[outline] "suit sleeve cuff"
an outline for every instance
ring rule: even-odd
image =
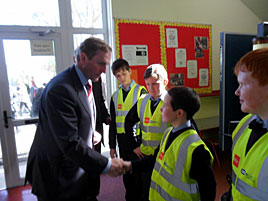
[[[107,173],[111,166],[111,162],[112,164],[111,159],[112,158],[108,158],[108,162],[105,168],[102,172],[102,174],[103,174]]]

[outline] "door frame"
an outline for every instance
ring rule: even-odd
[[[24,178],[20,178],[19,169],[19,163],[17,157],[16,142],[15,137],[14,126],[23,125],[29,125],[29,122],[35,123],[38,118],[25,119],[12,121],[11,116],[11,109],[7,68],[5,60],[3,41],[7,39],[16,40],[54,40],[54,51],[56,66],[56,75],[60,70],[63,65],[62,52],[60,51],[61,47],[61,38],[60,33],[58,33],[52,29],[42,28],[24,27],[23,31],[19,30],[3,31],[9,29],[0,29],[0,87],[0,120],[1,118],[0,127],[0,138],[2,150],[3,164],[6,184],[6,188],[24,185]],[[5,116],[4,111],[6,111],[7,121],[5,121]],[[16,55],[14,55],[14,59],[16,59]],[[5,128],[8,123],[8,128]]]

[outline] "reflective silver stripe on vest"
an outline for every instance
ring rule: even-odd
[[[143,120],[139,122],[141,123],[140,124],[141,130],[146,133],[158,133],[162,135],[162,134],[167,128],[167,124],[162,122],[161,121],[161,125],[160,127],[154,126],[145,126],[143,121],[144,116],[145,108],[150,97],[150,96],[151,95],[147,94],[142,101],[140,109],[140,120]]]
[[[128,112],[129,111],[117,111],[116,114],[118,116],[126,116]]]
[[[161,127],[152,126],[144,127],[146,126],[141,126],[142,131],[148,133],[158,133],[162,135],[162,134],[167,128],[167,124],[163,125],[161,125]]]
[[[241,179],[237,178],[236,184],[235,186],[237,191],[238,191],[242,194],[254,200],[260,200],[265,201],[263,200],[268,200],[268,193],[263,191],[263,190],[258,189],[253,187],[249,185],[243,181]],[[267,189],[267,180],[265,184],[262,184],[265,189]],[[236,172],[232,172],[233,178],[235,178],[237,177],[235,173]],[[234,185],[234,179],[232,179]],[[267,158],[266,159],[267,161]],[[260,175],[259,176],[260,178]]]
[[[122,122],[117,122],[116,125],[117,128],[123,128],[124,127],[124,123]]]
[[[117,109],[117,105],[119,92],[120,89],[119,89],[115,92],[114,97],[115,112]]]
[[[171,201],[182,201],[177,199],[176,199],[172,197],[162,188],[160,188],[162,187],[158,185],[157,187],[155,182],[151,180],[151,188],[155,189],[164,199],[164,200]]]
[[[158,146],[160,143],[160,141],[156,141],[150,140],[146,141],[143,139],[142,138],[142,143],[144,146],[157,147],[158,147]]]
[[[195,134],[187,137],[184,141],[181,146],[177,160],[175,169],[172,175],[170,175],[163,167],[159,173],[159,171],[161,167],[160,163],[156,161],[154,168],[157,172],[171,184],[178,188],[179,189],[189,194],[194,194],[198,192],[198,185],[196,184],[187,184],[182,181],[182,178],[181,180],[184,165],[187,154],[188,146],[194,142],[201,140],[199,136],[196,134]]]
[[[132,106],[137,102],[138,94],[140,85],[136,84],[135,89],[134,87],[133,98]]]
[[[165,141],[165,140],[169,133],[172,129],[172,127],[168,128],[170,129],[166,129],[165,134],[164,132],[163,138],[161,142],[161,147]]]
[[[237,141],[242,134],[245,130],[250,122],[256,118],[256,115],[252,115],[252,116],[248,118],[240,128],[236,134],[233,139],[232,149],[232,151]]]
[[[262,191],[266,191],[266,198],[268,201],[267,187],[268,189],[267,185],[268,179],[268,156],[267,156],[263,163],[259,174],[258,183],[258,189],[260,189]],[[266,135],[268,134],[267,132]]]
[[[145,108],[150,96],[148,93],[143,99],[141,103],[140,112],[140,121],[141,119],[140,124],[141,130],[145,130],[145,127],[143,121]]]

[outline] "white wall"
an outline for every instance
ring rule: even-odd
[[[114,18],[134,19],[158,21],[176,22],[189,23],[212,24],[212,90],[219,90],[220,86],[219,79],[220,66],[219,62],[220,48],[220,32],[230,32],[254,34],[257,34],[257,24],[262,21],[255,15],[239,0],[112,0],[112,12]]]

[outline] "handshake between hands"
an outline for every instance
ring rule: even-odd
[[[130,171],[131,167],[131,162],[129,161],[124,161],[121,159],[117,158],[113,158],[111,159],[112,161],[111,166],[107,173],[108,175],[112,177],[116,177],[126,173],[129,171]]]

